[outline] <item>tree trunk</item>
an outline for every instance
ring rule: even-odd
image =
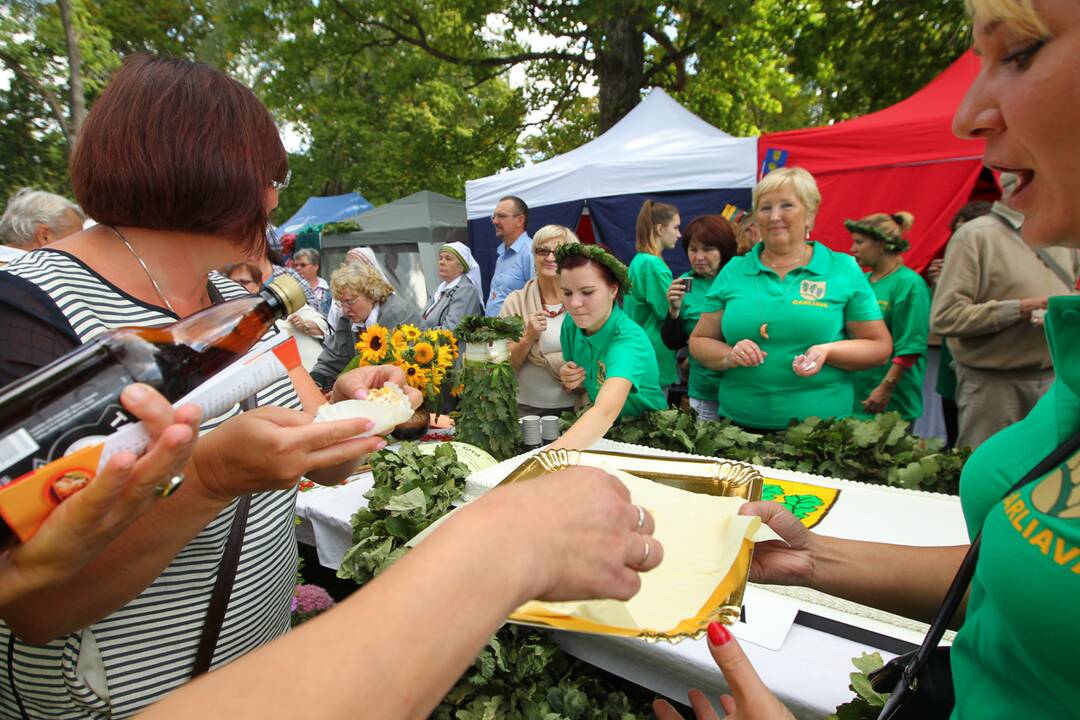
[[[69,154],[74,151],[75,144],[86,116],[85,94],[81,72],[81,56],[78,33],[75,27],[70,0],[57,0],[65,35],[68,53],[69,69],[70,115],[68,135],[68,142]]]
[[[599,29],[601,36],[596,44],[596,57],[594,65],[598,80],[598,93],[600,124],[599,133],[607,130],[638,104],[645,79],[645,57],[644,36],[641,19],[634,14],[607,19],[601,23]]]

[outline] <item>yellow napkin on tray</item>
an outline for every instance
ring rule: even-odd
[[[740,498],[716,497],[669,487],[601,464],[596,465],[615,476],[629,489],[633,503],[645,507],[653,516],[656,527],[654,535],[664,546],[664,559],[658,567],[641,575],[641,590],[628,601],[604,600],[561,602],[532,601],[520,607],[510,618],[527,622],[541,622],[555,618],[575,618],[589,623],[588,630],[604,632],[604,626],[621,635],[672,633],[682,623],[699,615],[734,565],[746,540],[756,542],[781,539],[755,516],[738,516],[738,508],[747,501]]]

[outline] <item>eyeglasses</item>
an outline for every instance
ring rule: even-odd
[[[536,247],[538,248],[534,248],[534,254],[538,257],[544,257],[555,256],[557,250],[550,248]]]
[[[513,217],[521,216],[523,213],[495,213],[491,217],[492,221],[498,220],[502,220]]]
[[[342,306],[348,307],[352,307],[363,298],[359,295],[349,300],[343,298],[339,298],[338,301]]]
[[[291,179],[291,169],[288,169],[285,177],[282,181],[274,180],[271,183],[271,187],[277,190],[282,190],[288,187]]]

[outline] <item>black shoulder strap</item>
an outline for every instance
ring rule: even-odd
[[[251,497],[244,494],[238,503],[215,581],[201,633],[191,677],[195,678],[207,672],[212,662],[231,595],[243,543]],[[226,301],[213,282],[208,280],[207,291],[212,303],[216,305]],[[240,407],[246,411],[255,408],[254,397],[244,399]]]
[[[911,687],[938,644],[961,603],[973,576],[981,542],[981,529],[964,558],[958,571],[951,584],[943,602],[926,635],[919,649],[915,652],[903,673],[905,684]],[[1070,458],[1080,447],[1080,431],[1071,436],[1010,488],[1001,498],[1004,499],[1029,483],[1046,475]]]
[[[201,633],[191,677],[196,678],[208,671],[212,662],[231,595],[243,543],[245,528],[250,506],[250,495],[245,495],[240,498],[233,520],[208,607],[207,613]]]

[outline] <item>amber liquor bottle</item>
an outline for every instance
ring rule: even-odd
[[[0,488],[31,471],[111,433],[134,420],[119,404],[120,390],[134,382],[148,383],[173,403],[243,355],[257,343],[276,320],[297,311],[305,302],[303,290],[292,277],[282,276],[262,288],[259,293],[214,305],[168,326],[159,328],[125,327],[107,332],[37,371],[0,389]]]

